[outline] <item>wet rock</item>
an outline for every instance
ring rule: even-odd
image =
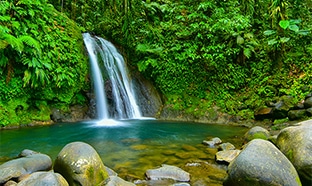
[[[254,115],[255,119],[257,120],[272,119],[273,115],[273,108],[271,107],[267,107],[265,108],[261,108],[256,111]]]
[[[270,136],[270,132],[269,134],[268,130],[264,129],[265,128],[258,126],[254,126],[256,127],[251,128],[245,135],[244,137],[247,142],[252,140],[255,139],[262,139],[267,140]]]
[[[306,112],[307,116],[311,117],[312,115],[312,107],[307,109],[306,108]]]
[[[24,175],[30,174],[37,171],[43,171],[50,170],[52,166],[52,162],[51,158],[47,155],[37,153],[39,154],[30,154],[20,158],[9,161],[1,165],[0,166],[0,184],[2,184],[6,182],[11,179],[17,179],[23,176]]]
[[[215,147],[223,142],[222,141],[220,138],[216,137],[211,140],[210,141],[204,140],[202,143],[209,146],[210,147]]]
[[[135,184],[124,180],[117,176],[110,176],[109,180],[107,184],[104,186],[135,186]]]
[[[11,181],[6,182],[3,186],[17,186],[17,183],[15,181],[9,180]]]
[[[296,103],[294,103],[294,98],[291,96],[284,96],[280,97],[278,102],[274,104],[274,112],[273,110],[274,119],[279,119],[286,118],[288,114],[288,111],[293,108]]]
[[[150,169],[146,171],[146,175],[148,179],[153,180],[167,179],[171,179],[177,181],[181,181],[186,182],[190,181],[190,174],[182,169],[175,166],[167,165],[163,164],[162,167],[155,169]]]
[[[239,154],[242,151],[240,150],[223,150],[225,151],[220,151],[216,153],[216,161],[220,163],[224,163],[228,164],[234,160]]]
[[[306,110],[304,109],[301,109],[297,110],[291,110],[288,112],[288,116],[289,120],[298,120],[304,118],[306,115]]]
[[[308,97],[304,102],[304,107],[307,108],[311,108],[312,106],[312,97]]]
[[[104,165],[100,157],[93,147],[85,143],[81,142],[74,142],[66,145],[61,151],[58,155],[55,161],[54,170],[62,175],[67,181],[71,185],[97,185],[109,178],[108,174]]]
[[[52,172],[37,172],[33,173],[28,177],[17,184],[17,186],[26,186],[35,185],[33,186],[40,185],[44,185],[63,186],[68,186],[68,184],[67,182],[60,174]]]
[[[281,130],[277,137],[276,144],[280,149],[288,158],[293,164],[297,170],[301,178],[310,183],[312,183],[312,155],[311,157],[312,151],[312,120],[308,120],[304,122],[298,123],[298,126],[294,126],[285,128],[286,129]]]
[[[227,186],[256,185],[267,186],[277,185],[290,186],[300,186],[301,184],[299,177],[296,170],[289,160],[285,156],[282,152],[281,152],[270,142],[265,140],[259,139],[254,139],[247,144],[239,155],[229,164],[228,171],[228,177],[224,185]]]
[[[223,143],[218,146],[218,149],[221,150],[235,150],[235,146],[232,144],[228,142],[224,143]]]

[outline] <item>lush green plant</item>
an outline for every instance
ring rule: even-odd
[[[49,120],[48,105],[57,102],[63,102],[69,105],[74,101],[74,96],[83,89],[86,82],[85,79],[88,69],[87,62],[83,52],[83,44],[80,30],[75,23],[68,19],[65,15],[58,12],[49,4],[44,0],[10,0],[8,1],[0,1],[0,63],[2,78],[0,84],[1,88],[0,92],[1,94],[0,98],[1,106],[4,107],[12,101],[21,100],[23,101],[11,108],[7,113],[12,113],[18,109],[20,105],[31,105],[28,107],[22,107],[20,110],[26,111],[30,109],[38,110],[38,117],[34,117],[27,115],[31,118],[41,120]],[[12,121],[19,121],[18,115],[9,114]],[[49,104],[45,107],[34,106],[43,101]],[[1,117],[4,118],[6,114]]]

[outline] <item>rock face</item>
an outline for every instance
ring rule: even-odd
[[[245,134],[245,141],[250,141],[254,139],[262,139],[266,140],[270,137],[270,133],[265,129],[259,126],[256,126],[252,128]]]
[[[169,165],[162,165],[162,167],[155,169],[150,169],[146,171],[146,175],[148,179],[153,180],[168,179],[172,179],[176,181],[180,181],[185,182],[190,181],[190,174],[187,172],[177,167]]]
[[[60,173],[67,181],[71,185],[82,185],[86,186],[97,185],[107,180],[109,176],[103,163],[100,157],[97,153],[94,148],[87,144],[82,142],[74,142],[66,145],[61,151],[56,158],[54,167],[54,171]]]
[[[33,186],[40,185],[44,185],[63,186],[68,186],[68,184],[67,182],[60,174],[52,172],[35,172],[28,177],[17,184],[19,186],[26,186],[33,185]]]
[[[276,185],[291,186],[300,186],[301,184],[299,177],[294,167],[289,160],[285,157],[283,153],[278,150],[273,144],[268,141],[260,139],[256,139],[249,142],[242,151],[230,164],[228,168],[228,177],[224,185],[229,186],[247,186],[251,185],[258,186],[272,186]]]
[[[298,124],[299,126],[288,127],[282,130],[279,134],[277,138],[276,144],[280,149],[288,158],[293,164],[297,170],[301,178],[310,183],[312,183],[312,119]]]
[[[30,174],[37,171],[41,171],[50,170],[52,166],[52,161],[50,157],[48,155],[42,154],[37,153],[33,151],[29,151],[26,153],[21,153],[25,155],[25,156],[20,158],[9,161],[1,165],[0,166],[0,185],[4,183],[13,178],[17,179],[28,174]]]
[[[143,116],[148,117],[155,117],[157,113],[158,112],[159,112],[163,104],[161,97],[159,93],[151,83],[145,79],[139,74],[136,74],[135,77],[134,82],[136,89],[136,95],[138,103],[138,105],[141,111]]]

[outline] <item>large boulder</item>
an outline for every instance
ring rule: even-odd
[[[249,185],[258,186],[276,186],[280,185],[287,186],[300,186],[301,184],[299,177],[296,170],[289,160],[285,156],[282,152],[281,152],[270,142],[265,140],[259,139],[254,139],[247,144],[239,155],[229,164],[228,171],[228,177],[224,184],[224,185],[229,186],[251,186]]]
[[[43,186],[47,185],[60,186],[68,186],[68,184],[67,182],[60,174],[52,172],[35,172],[28,177],[24,179],[16,185],[19,186],[28,186],[32,185],[34,186],[38,186],[42,185]]]
[[[168,165],[162,165],[162,167],[155,169],[150,169],[146,171],[146,175],[148,179],[153,180],[168,179],[172,179],[172,180],[185,182],[190,181],[190,174],[180,168],[174,166]]]
[[[28,174],[30,174],[37,171],[43,171],[50,170],[52,166],[52,162],[51,158],[47,155],[28,150],[27,151],[26,149],[27,153],[21,152],[22,157],[9,161],[1,165],[0,166],[0,185],[6,182],[11,179],[17,179]]]
[[[100,157],[93,147],[83,142],[73,142],[66,145],[61,151],[58,155],[55,161],[54,171],[60,173],[67,181],[71,185],[82,185],[86,186],[97,185],[106,181],[109,177],[105,167]]]
[[[293,164],[297,170],[301,178],[308,182],[312,183],[312,119],[304,122],[298,123],[298,126],[294,126],[285,128],[286,129],[281,130],[277,138],[276,144],[280,149],[288,158]]]

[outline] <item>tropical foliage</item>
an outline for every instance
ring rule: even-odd
[[[49,4],[44,0],[11,0],[7,1],[0,1],[0,68],[1,77],[0,80],[0,111],[1,115],[0,122],[1,124],[29,122],[31,120],[49,120],[50,116],[50,106],[63,103],[68,105],[75,101],[75,96],[80,92],[85,83],[85,79],[87,72],[87,63],[83,53],[83,45],[79,28],[75,23],[62,14],[56,11],[53,6]]]
[[[239,114],[245,117],[252,117],[252,111],[267,100],[272,101],[274,97],[286,94],[300,99],[312,89],[311,85],[307,82],[311,81],[311,36],[312,19],[311,12],[311,1],[285,0],[235,0],[231,1],[199,0],[192,1],[186,0],[159,0],[135,1],[123,0],[93,1],[79,0],[81,1],[71,1],[71,5],[55,1],[54,5],[59,7],[74,19],[87,30],[106,37],[122,47],[131,64],[153,81],[157,87],[168,99],[168,104],[177,109],[198,111],[215,104],[221,107],[227,112],[234,114]],[[75,9],[76,17],[71,9],[80,3],[86,5],[79,10]],[[81,15],[90,15],[86,21]],[[86,24],[89,20],[91,24]],[[95,9],[99,11],[91,11]]]
[[[51,5],[42,0],[10,0],[0,2],[1,33],[0,37],[1,93],[1,103],[6,104],[12,100],[23,104],[10,104],[14,113],[18,113],[30,107],[45,108],[52,103],[61,102],[71,104],[81,89],[87,72],[81,39],[80,30],[87,31],[106,38],[114,42],[125,56],[131,69],[138,70],[153,82],[167,99],[167,104],[174,109],[186,110],[191,113],[197,114],[213,105],[217,105],[229,113],[251,118],[253,110],[266,101],[272,101],[276,96],[291,95],[299,100],[311,90],[312,58],[312,15],[311,0],[237,0],[227,1],[205,0],[102,0],[66,0],[48,1]],[[1,112],[6,112],[3,106]]]

